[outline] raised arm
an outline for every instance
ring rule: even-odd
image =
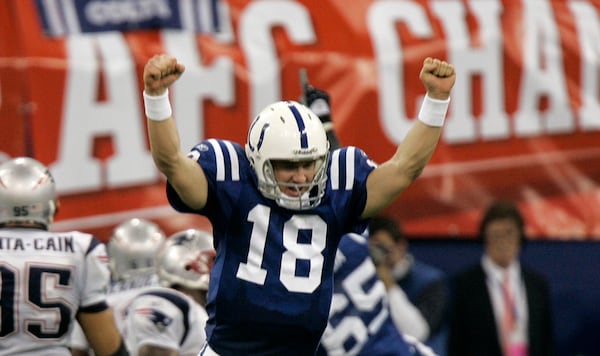
[[[148,119],[148,130],[151,152],[156,166],[162,172],[184,202],[190,207],[196,209],[203,208],[206,203],[208,188],[206,178],[202,169],[194,160],[188,158],[181,149],[179,135],[174,121],[168,96],[168,87],[173,83],[183,74],[185,67],[173,57],[165,54],[152,57],[145,65],[143,74],[145,111]]]
[[[440,137],[445,116],[449,101],[450,93],[455,81],[455,71],[452,65],[438,59],[426,58],[421,69],[420,78],[427,91],[419,116],[403,141],[398,147],[395,153],[390,159],[379,166],[369,175],[367,182],[368,197],[366,205],[362,215],[363,218],[370,217],[379,212],[393,202],[403,190],[419,176],[434,152]]]

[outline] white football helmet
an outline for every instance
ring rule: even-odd
[[[253,121],[249,130],[247,143],[245,147],[246,154],[257,175],[259,191],[267,198],[275,200],[282,207],[299,210],[313,208],[319,205],[325,192],[327,177],[326,172],[329,154],[329,143],[323,126],[319,118],[305,106],[294,101],[280,101],[266,107]],[[312,182],[301,184],[278,183],[275,179],[272,160],[296,162],[309,161],[315,161],[315,175]],[[308,192],[294,198],[281,192],[279,185],[292,187],[299,191],[306,187]]]
[[[192,289],[208,290],[210,274],[215,258],[216,252],[213,246],[213,236],[208,232],[197,229],[188,229],[175,233],[169,237],[164,247],[157,257],[157,270],[160,282],[164,286],[180,285]]]
[[[11,159],[0,164],[0,224],[11,222],[33,222],[42,224],[48,229],[52,222],[57,209],[57,195],[55,182],[47,167],[35,159],[27,157],[20,157]]]
[[[142,275],[155,273],[155,260],[156,256],[161,249],[165,241],[166,237],[164,233],[157,224],[143,219],[133,218],[122,223],[115,228],[111,237],[107,245],[108,258],[113,280],[127,280]]]

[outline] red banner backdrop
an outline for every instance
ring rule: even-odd
[[[232,0],[221,3],[219,34],[200,34],[184,30],[134,30],[122,32],[100,32],[52,37],[43,30],[41,11],[32,1],[5,0],[0,5],[0,150],[4,156],[30,155],[51,166],[60,191],[61,205],[54,230],[75,229],[91,232],[106,240],[114,226],[129,217],[144,217],[158,222],[168,234],[193,226],[211,228],[204,218],[174,213],[165,200],[163,179],[155,169],[149,155],[141,95],[141,72],[148,57],[163,52],[175,55],[188,69],[171,90],[171,99],[185,149],[204,138],[218,137],[244,143],[249,121],[263,107],[276,99],[296,99],[300,96],[299,71],[304,67],[312,84],[331,93],[335,127],[343,144],[359,146],[380,163],[392,155],[415,117],[424,90],[417,77],[423,59],[429,55],[445,59],[457,66],[458,76],[442,141],[422,176],[385,212],[399,218],[409,236],[464,238],[474,236],[482,209],[494,199],[509,198],[518,201],[528,221],[527,229],[532,238],[567,239],[600,239],[600,4],[596,1],[529,1],[507,0],[465,1],[383,1],[309,0]],[[110,21],[105,12],[91,17]]]

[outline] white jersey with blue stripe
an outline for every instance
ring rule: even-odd
[[[206,338],[204,328],[208,317],[204,308],[190,297],[174,289],[158,286],[158,276],[154,274],[141,275],[134,279],[118,281],[112,285],[111,293],[108,297],[108,302],[113,311],[116,324],[125,341],[128,350],[131,355],[137,355],[140,348],[145,345],[151,345],[178,351],[179,355],[195,356],[204,344]],[[70,346],[77,349],[93,354],[80,326],[77,322],[71,334]]]
[[[157,274],[153,273],[141,273],[134,276],[136,277],[122,280],[113,280],[110,285],[107,297],[107,303],[112,309],[118,330],[122,333],[125,316],[127,312],[124,308],[126,308],[128,302],[142,289],[146,287],[159,287],[159,279]],[[71,333],[69,344],[71,348],[91,353],[91,347],[79,323],[75,320]]]
[[[317,355],[342,356],[362,355],[395,356],[408,356],[412,355],[403,337],[396,327],[390,315],[385,286],[377,275],[376,268],[370,257],[367,240],[364,236],[352,233],[344,236],[340,243],[336,257],[334,275],[334,293],[327,327],[323,335]]]
[[[119,300],[125,313],[119,314],[122,331],[130,355],[137,355],[140,348],[146,345],[150,345],[173,350],[177,350],[179,356],[196,356],[205,342],[205,334],[204,327],[208,317],[205,310],[195,301],[187,295],[174,289],[162,287],[148,287],[140,289],[128,300]]]
[[[229,141],[210,139],[195,146],[190,154],[202,167],[208,182],[209,192],[206,207],[200,211],[193,211],[184,204],[171,186],[167,184],[167,194],[172,207],[182,212],[194,212],[206,216],[212,223],[217,255],[211,274],[207,308],[208,313],[207,336],[211,348],[222,355],[240,353],[314,354],[326,325],[333,288],[333,265],[338,244],[342,234],[354,231],[366,204],[366,179],[376,165],[360,150],[353,146],[333,151],[328,166],[328,182],[325,194],[319,206],[308,210],[291,210],[280,207],[273,200],[265,198],[258,189],[257,177],[240,145]]]

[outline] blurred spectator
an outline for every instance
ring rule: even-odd
[[[480,224],[479,233],[484,247],[481,262],[458,273],[453,279],[453,287],[448,352],[450,356],[486,355],[491,356],[546,356],[553,355],[552,317],[548,283],[544,277],[522,265],[518,259],[525,240],[524,220],[517,206],[511,201],[497,201],[491,205],[485,213]]]
[[[377,271],[387,290],[393,320],[401,331],[418,339],[434,350],[438,355],[444,355],[447,332],[446,315],[448,303],[448,288],[445,274],[440,270],[415,259],[409,252],[409,244],[403,233],[400,224],[394,219],[383,216],[378,216],[371,219],[369,226],[371,255],[377,267]]]

